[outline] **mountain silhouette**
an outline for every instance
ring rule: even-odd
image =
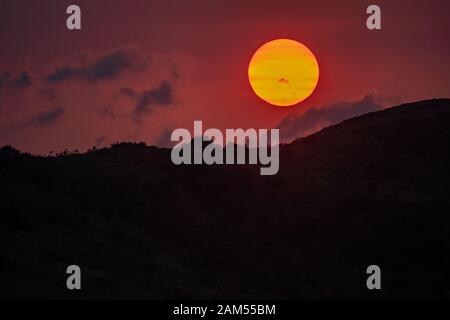
[[[0,298],[72,298],[221,299],[229,298],[326,299],[362,298],[366,299],[449,298],[450,242],[450,156],[450,99],[435,99],[406,104],[357,117],[280,147],[280,170],[275,176],[259,176],[259,165],[173,165],[170,159],[170,150],[137,143],[122,143],[82,154],[67,152],[55,156],[43,157],[22,153],[9,146],[0,149],[0,228],[2,261],[0,265]],[[66,287],[66,267],[75,264],[82,269],[82,291],[69,291]],[[382,290],[369,291],[366,286],[366,267],[374,264],[380,266],[382,273]]]

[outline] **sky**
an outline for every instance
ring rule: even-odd
[[[450,97],[449,35],[450,34],[449,1],[379,1],[372,3],[365,1],[295,1],[230,0],[226,1],[116,0],[36,0],[20,1],[0,0],[0,145],[11,145],[26,153],[45,154],[66,149],[84,151],[95,146],[99,148],[121,141],[142,141],[150,145],[169,146],[171,131],[179,127],[193,130],[193,120],[203,120],[203,128],[278,128],[284,142],[313,133],[327,126],[351,117],[402,103],[425,99]],[[312,95],[296,106],[282,108],[273,106],[260,99],[252,90],[247,77],[248,64],[255,51],[264,43],[279,38],[287,38],[301,42],[314,53],[320,68],[319,82]],[[367,30],[366,25],[366,7],[376,3],[381,9],[382,30]],[[81,9],[81,30],[69,31],[66,27],[66,7],[76,3]]]

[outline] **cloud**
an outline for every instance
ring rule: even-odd
[[[4,87],[9,86],[19,89],[24,89],[30,87],[32,84],[32,80],[30,74],[26,71],[22,71],[18,76],[14,78],[10,72],[5,71],[1,73],[0,80],[0,92]]]
[[[182,89],[185,81],[183,77],[190,65],[190,57],[186,58],[177,54],[171,54],[141,50],[138,45],[128,45],[106,52],[95,52],[87,51],[77,52],[65,57],[61,57],[56,64],[42,65],[36,72],[24,66],[17,70],[0,69],[0,140],[12,144],[20,144],[29,152],[46,153],[50,150],[63,150],[70,142],[70,149],[84,150],[87,146],[103,147],[113,141],[136,139],[157,139],[160,133],[165,128],[166,114],[178,104],[178,88]],[[58,134],[74,124],[83,129],[83,134],[71,136],[69,142]],[[159,122],[148,126],[143,126],[144,121],[150,121],[151,117]],[[73,113],[76,117],[68,117]]]
[[[45,127],[53,124],[64,114],[65,110],[62,106],[58,106],[53,109],[49,111],[43,112],[39,114],[35,117],[30,120],[27,124],[27,126],[40,127]]]
[[[174,104],[173,89],[172,84],[167,80],[162,80],[158,87],[148,90],[144,91],[140,96],[138,100],[137,104],[134,110],[134,115],[136,120],[140,120],[140,116],[150,113],[155,106],[168,106]]]
[[[126,69],[132,67],[134,63],[133,53],[125,50],[119,50],[105,55],[96,61],[85,70],[83,75],[88,79],[94,81],[111,78],[117,75],[122,72]]]
[[[138,98],[139,95],[138,94],[133,88],[129,87],[122,87],[121,89],[120,87],[120,92],[126,96],[130,97],[130,98],[134,99]]]
[[[46,77],[47,82],[54,84],[73,79],[80,79],[93,82],[104,80],[111,79],[121,74],[127,70],[131,70],[136,67],[141,66],[145,63],[145,58],[134,48],[126,47],[128,48],[120,48],[108,53],[101,55],[92,61],[86,62],[85,61],[80,65],[76,65],[80,59],[79,56],[71,61],[57,68]],[[81,60],[93,60],[83,56]]]
[[[374,100],[373,96],[369,94],[362,98],[361,100],[353,102],[341,102],[321,108],[312,108],[308,110],[300,116],[289,116],[283,119],[278,126],[282,141],[290,141],[296,138],[308,135],[318,131],[327,126],[335,124],[347,119],[370,112],[380,110],[381,108]]]
[[[30,75],[27,73],[29,72],[23,71],[18,78],[12,80],[12,85],[18,88],[25,88],[31,86],[32,83]]]
[[[79,71],[74,69],[74,68],[68,66],[64,66],[55,70],[52,74],[47,77],[47,81],[50,83],[58,83],[63,81],[69,79],[76,77],[78,75]]]

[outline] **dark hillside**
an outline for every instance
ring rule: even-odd
[[[259,176],[259,166],[174,166],[170,160],[170,150],[129,143],[124,143],[82,154],[65,154],[54,157],[37,157],[21,153],[10,147],[0,149],[0,250],[2,257],[0,267],[0,297],[9,298],[240,298],[450,298],[450,196],[450,99],[439,99],[416,102],[361,116],[323,130],[316,134],[281,147],[279,173],[274,176]],[[82,269],[82,291],[69,292],[65,286],[66,266],[77,263]],[[382,271],[382,291],[371,292],[366,289],[366,266],[378,264]]]

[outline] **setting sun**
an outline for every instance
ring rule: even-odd
[[[276,106],[291,106],[297,104],[305,99],[312,94],[317,84],[319,76],[319,69],[317,61],[313,53],[304,45],[296,41],[287,39],[278,39],[269,42],[260,47],[255,53],[252,58],[249,65],[248,72],[249,81],[253,90],[260,98],[269,103]]]

